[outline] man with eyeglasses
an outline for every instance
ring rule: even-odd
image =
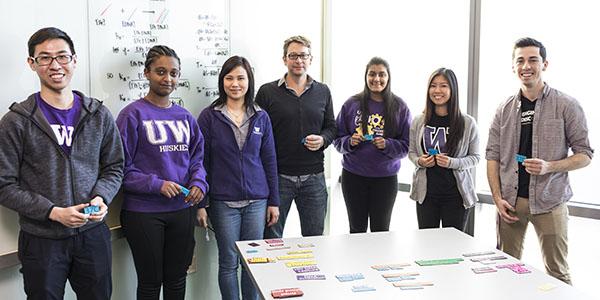
[[[566,283],[571,284],[567,260],[568,246],[567,242],[568,210],[566,203],[573,195],[569,182],[568,172],[587,166],[592,159],[594,150],[590,146],[585,115],[583,110],[576,99],[551,87],[543,81],[542,76],[548,65],[546,57],[546,49],[542,43],[532,38],[523,38],[516,41],[513,50],[513,71],[517,76],[521,84],[519,91],[501,104],[496,113],[489,131],[488,143],[486,148],[487,176],[492,196],[498,212],[497,229],[499,249],[519,259],[522,253],[525,234],[529,223],[533,224],[538,237],[545,267],[548,274]]]
[[[283,48],[283,61],[289,71],[280,79],[263,85],[257,93],[256,102],[267,111],[271,119],[275,140],[279,175],[280,215],[278,222],[265,230],[265,238],[277,238],[282,237],[287,215],[294,200],[299,214],[301,225],[301,232],[303,236],[323,235],[328,195],[324,177],[323,152],[335,138],[337,133],[330,90],[327,86],[315,80],[306,73],[312,61],[310,40],[302,36],[294,36],[285,40]]]
[[[18,251],[24,282],[24,288],[28,299],[62,299],[67,278],[78,299],[110,299],[112,290],[111,273],[111,249],[110,232],[104,221],[108,205],[120,187],[123,171],[123,151],[119,134],[110,112],[101,102],[71,89],[70,84],[77,62],[73,42],[66,33],[56,28],[42,28],[32,35],[28,43],[29,56],[27,60],[30,68],[39,76],[41,89],[22,102],[12,104],[0,122],[0,204],[19,213],[21,229],[19,234]],[[88,207],[96,208],[95,212],[86,211]]]

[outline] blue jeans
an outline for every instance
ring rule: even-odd
[[[237,272],[240,261],[235,245],[236,241],[263,239],[263,231],[266,224],[266,218],[267,200],[256,201],[242,208],[230,208],[227,204],[222,201],[218,201],[212,200],[208,209],[210,220],[214,227],[218,247],[219,261],[218,281],[221,294],[223,300],[240,299]],[[245,268],[242,266],[241,283],[242,295],[243,299],[258,299],[258,292]]]
[[[279,184],[280,204],[279,208],[280,214],[278,222],[265,230],[265,238],[278,238],[282,237],[287,216],[290,210],[291,204],[294,199],[298,210],[301,227],[301,232],[302,236],[315,236],[322,235],[324,230],[324,224],[327,208],[327,201],[328,195],[324,175],[322,172],[317,174],[310,174],[306,180],[302,181],[300,176],[294,176],[295,181],[279,175]]]

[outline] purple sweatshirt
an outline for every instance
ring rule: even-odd
[[[365,141],[353,147],[350,144],[351,136],[357,132],[363,135],[371,134],[373,138],[382,137],[385,124],[384,107],[383,102],[377,102],[369,99],[369,123],[367,127],[368,133],[362,133],[360,103],[358,97],[354,96],[346,101],[338,115],[336,120],[338,131],[338,136],[334,141],[334,145],[339,152],[343,154],[342,165],[344,169],[354,174],[367,177],[383,177],[396,175],[400,168],[400,160],[407,155],[409,143],[409,133],[411,118],[410,112],[406,104],[401,98],[394,96],[395,100],[399,102],[397,116],[395,136],[386,138],[386,147],[382,150],[377,149],[371,141]]]
[[[173,181],[189,189],[193,186],[197,186],[206,194],[208,187],[206,180],[206,172],[203,166],[203,151],[204,139],[196,121],[188,111],[174,103],[168,108],[160,108],[143,99],[139,99],[125,107],[120,113],[116,122],[121,134],[125,156],[125,164],[123,185],[124,189],[124,198],[123,209],[138,212],[166,212],[179,210],[190,206],[185,201],[182,193],[173,198],[167,198],[160,193],[160,188],[165,180]]]

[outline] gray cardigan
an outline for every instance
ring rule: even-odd
[[[463,199],[463,204],[465,208],[473,207],[477,200],[477,196],[475,191],[473,170],[479,162],[479,137],[476,122],[470,115],[462,114],[465,124],[464,134],[458,145],[458,151],[455,157],[450,158],[450,163],[449,168],[452,169],[457,182],[457,187]],[[424,153],[420,142],[423,137],[425,116],[422,114],[413,120],[410,130],[409,159],[413,162],[416,167],[414,172],[410,198],[422,204],[425,198],[427,191],[427,183],[426,168],[419,166],[418,160]]]
[[[82,97],[82,106],[80,118],[75,128],[70,157],[61,149],[52,130],[45,117],[38,107],[34,95],[20,103],[14,103],[0,121],[0,204],[18,212],[20,219],[21,230],[36,236],[55,239],[67,237],[100,224],[100,222],[91,222],[81,227],[74,229],[48,219],[51,210],[54,206],[66,207],[88,202],[95,196],[101,196],[108,205],[120,187],[123,174],[123,149],[119,133],[110,112],[100,101],[89,98],[76,91]]]

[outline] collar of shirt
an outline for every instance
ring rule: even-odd
[[[283,76],[278,82],[278,86],[281,86],[285,84],[286,89],[287,89],[294,92],[295,95],[295,93],[294,89],[290,88],[287,83],[286,79],[287,73],[283,75]],[[314,81],[314,80],[311,76],[307,74],[307,81],[303,91],[305,91],[311,88],[312,84]]]
[[[247,116],[244,121],[245,123],[246,119],[250,119],[255,113],[262,110],[262,108],[256,104],[253,105],[254,109],[254,110],[247,108],[246,111],[246,116]],[[229,115],[228,111],[227,113],[227,107],[225,103],[224,105],[222,105],[214,107],[214,111],[215,110],[219,111],[225,115]]]

